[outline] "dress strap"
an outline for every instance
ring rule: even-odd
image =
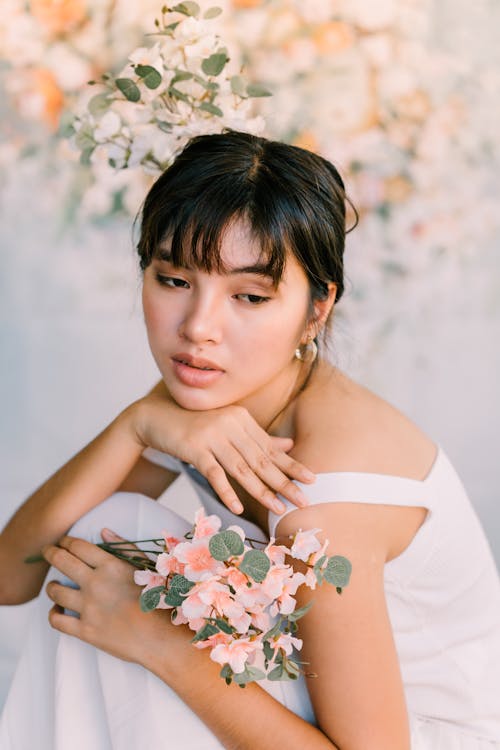
[[[417,506],[431,510],[433,494],[431,488],[444,455],[438,445],[436,456],[430,472],[424,480],[417,480],[393,475],[359,472],[334,472],[318,473],[314,485],[296,482],[308,499],[311,505],[335,502],[377,504],[412,507]],[[270,536],[274,536],[278,522],[297,507],[285,498],[280,496],[286,507],[285,512],[279,515],[269,511],[268,518]]]

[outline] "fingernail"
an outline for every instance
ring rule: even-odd
[[[301,472],[301,476],[307,481],[311,481],[312,482],[316,480],[316,475],[312,472],[309,470],[305,469]]]
[[[230,504],[230,508],[233,513],[240,514],[243,510],[243,506],[239,501],[235,501]]]
[[[115,539],[120,539],[120,538],[116,533],[111,530],[107,528],[103,528],[101,532],[102,536],[106,536]]]
[[[274,512],[279,514],[285,511],[285,507],[284,503],[278,500],[274,500],[272,504],[272,508]]]

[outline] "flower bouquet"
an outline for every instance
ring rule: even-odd
[[[303,670],[291,655],[302,648],[302,640],[296,637],[297,621],[306,614],[313,602],[297,609],[295,595],[301,584],[313,589],[324,581],[334,585],[338,594],[349,582],[351,567],[349,560],[341,556],[328,557],[325,552],[329,542],[321,543],[317,536],[320,529],[300,530],[289,537],[290,546],[276,544],[274,537],[267,543],[246,538],[243,529],[236,525],[221,530],[221,519],[215,515],[206,516],[202,508],[196,513],[194,527],[182,540],[162,532],[161,539],[141,540],[154,543],[161,551],[153,552],[157,558],[131,556],[125,542],[105,543],[98,545],[142,569],[135,571],[134,581],[144,588],[139,599],[144,612],[160,609],[171,609],[171,621],[177,625],[186,624],[194,633],[192,641],[196,648],[210,648],[210,658],[222,666],[220,674],[229,685],[232,681],[243,687],[250,682],[260,680],[295,680]],[[295,570],[286,558],[301,562],[305,572]],[[264,549],[257,549],[255,545],[264,545]]]

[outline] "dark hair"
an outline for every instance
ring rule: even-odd
[[[141,232],[137,247],[142,271],[148,267],[166,236],[171,238],[171,260],[175,265],[196,267],[208,271],[224,271],[220,255],[220,245],[224,232],[232,221],[239,218],[247,220],[262,249],[266,270],[277,287],[283,273],[287,253],[291,251],[306,273],[310,285],[311,301],[327,298],[327,282],[333,282],[337,285],[336,304],[344,292],[344,263],[346,198],[344,184],[335,167],[324,158],[301,148],[236,131],[228,131],[220,134],[204,135],[193,138],[151,188],[142,207]]]

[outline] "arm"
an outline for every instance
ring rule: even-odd
[[[353,504],[331,504],[294,511],[281,521],[280,534],[289,534],[300,528],[323,527],[325,537],[336,541],[334,552],[346,555],[353,563],[353,579],[340,597],[327,583],[312,593],[299,591],[298,606],[313,598],[314,606],[300,622],[300,634],[305,644],[301,657],[318,676],[307,681],[318,724],[316,728],[291,712],[254,682],[242,690],[234,684],[227,687],[219,675],[219,666],[211,662],[206,652],[195,650],[190,641],[193,634],[185,628],[172,625],[167,612],[159,610],[146,614],[139,611],[137,587],[132,583],[132,572],[128,566],[83,540],[64,538],[57,547],[45,549],[46,558],[80,585],[78,592],[51,581],[46,590],[56,604],[49,616],[51,625],[62,632],[78,637],[119,658],[138,663],[155,674],[175,691],[206,724],[228,750],[275,750],[276,746],[313,750],[410,750],[409,730],[402,683],[383,591],[383,569],[388,547],[387,523],[400,509]],[[60,607],[67,607],[80,613],[80,619],[64,615]]]

